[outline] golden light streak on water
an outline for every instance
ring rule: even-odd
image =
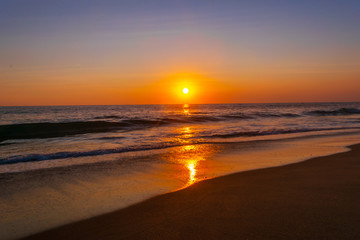
[[[190,112],[189,105],[188,104],[184,104],[183,107],[183,114],[186,115],[191,115]]]
[[[196,163],[191,161],[189,161],[187,165],[187,167],[189,170],[189,184],[191,184],[195,182],[196,180],[196,174],[197,172],[196,167]]]

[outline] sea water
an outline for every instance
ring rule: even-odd
[[[282,165],[346,150],[343,146],[360,142],[360,103],[301,103],[296,104],[274,104],[152,105],[99,106],[0,107],[0,215],[0,239],[9,239],[21,237],[43,230],[119,209],[156,195],[181,189],[201,180],[246,170]]]
[[[102,106],[57,106],[15,107],[0,107],[0,165],[15,164],[25,162],[54,161],[61,159],[107,155],[116,153],[142,151],[194,144],[239,141],[249,141],[267,136],[274,138],[281,138],[283,134],[310,133],[315,135],[325,131],[352,129],[360,129],[360,103],[304,103],[302,104],[226,104],[204,105],[136,105]]]

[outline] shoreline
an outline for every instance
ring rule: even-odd
[[[201,181],[179,191],[167,193],[110,213],[62,226],[30,236],[24,239],[74,239],[78,238],[97,239],[216,239],[224,238],[249,239],[354,239],[360,237],[360,223],[357,219],[360,215],[360,208],[356,205],[360,197],[360,180],[358,176],[360,164],[360,143],[348,147],[352,150],[327,156],[312,158],[304,161],[276,167],[245,171]]]
[[[307,133],[293,133],[289,135],[285,134],[280,138],[273,138],[253,139],[246,141],[242,140],[238,141],[220,142],[201,142],[193,144],[187,144],[165,147],[165,148],[145,150],[116,153],[112,153],[122,155],[126,158],[130,158],[135,156],[142,158],[153,155],[157,155],[167,151],[167,150],[191,145],[201,146],[202,145],[212,145],[216,146],[227,145],[236,145],[259,144],[279,143],[283,142],[307,140],[323,138],[330,138],[342,136],[360,135],[360,130],[353,128],[357,131],[341,130],[324,131],[322,134],[315,135],[312,131],[308,136]],[[86,156],[84,157],[76,157],[77,163],[72,162],[67,164],[63,162],[68,160],[67,158],[63,159],[46,160],[37,162],[40,165],[45,162],[47,163],[47,167],[42,167],[36,166],[33,168],[27,166],[36,162],[19,162],[20,163],[6,165],[6,171],[4,171],[1,167],[5,165],[0,165],[0,174],[2,176],[7,176],[16,175],[24,173],[25,168],[27,173],[35,173],[45,171],[65,170],[73,168],[85,168],[103,164],[110,164],[119,160],[88,161],[78,162],[79,159],[85,159],[93,157],[91,156]],[[105,160],[107,155],[102,155]],[[60,161],[61,165],[57,165]],[[347,145],[343,146],[347,148]]]

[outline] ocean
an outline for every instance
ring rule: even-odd
[[[105,106],[56,106],[0,107],[0,216],[0,239],[14,239],[51,228],[116,210],[136,203],[151,197],[187,187],[198,181],[242,171],[283,165],[302,161],[313,157],[346,151],[345,146],[360,142],[360,103],[283,103],[279,104],[241,104],[127,105]]]
[[[305,133],[318,134],[319,132],[360,128],[360,103],[298,103],[296,104],[244,104],[174,105],[127,105],[105,106],[47,106],[25,107],[0,107],[0,165],[15,164],[25,162],[54,161],[61,159],[107,155],[118,153],[168,148],[176,146],[210,143],[248,141],[256,139],[279,138],[293,134]]]

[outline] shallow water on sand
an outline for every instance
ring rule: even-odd
[[[39,170],[0,174],[0,208],[2,217],[0,221],[0,239],[7,239],[16,238],[75,221],[109,212],[125,207],[153,196],[183,188],[202,180],[241,171],[282,165],[301,161],[312,157],[326,155],[347,150],[344,146],[360,142],[360,132],[349,131],[346,133],[326,133],[316,136],[307,136],[278,140],[262,140],[230,143],[193,144],[163,149],[139,152],[109,154],[101,157],[106,159],[96,159],[92,156],[61,160],[68,163],[59,163],[55,161],[50,161],[54,166],[46,164],[46,169],[42,166],[34,167],[32,162],[19,164],[31,164],[31,166],[23,166],[23,170],[32,167]],[[15,171],[16,164],[9,164],[9,171]],[[39,161],[39,165],[46,163]]]

